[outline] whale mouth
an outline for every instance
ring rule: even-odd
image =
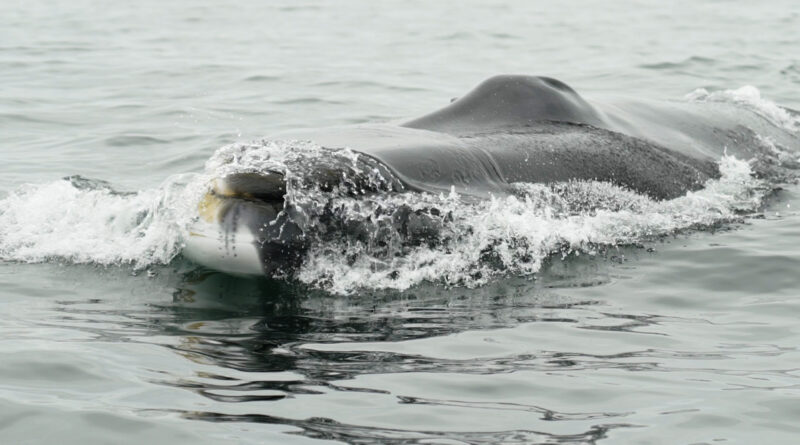
[[[199,218],[189,231],[184,254],[197,262],[234,275],[261,275],[276,276],[295,267],[305,248],[302,230],[289,218],[285,203],[286,185],[283,174],[275,172],[259,173],[236,173],[214,180],[210,188],[198,205]]]
[[[229,198],[237,198],[270,203],[281,201],[282,202],[286,193],[286,182],[283,174],[276,172],[268,172],[264,173],[239,173],[231,174],[221,179],[214,181],[212,192],[217,196]]]
[[[209,189],[198,204],[198,213],[202,222],[218,225],[221,232],[239,232],[243,228],[251,228],[251,222],[257,220],[262,224],[268,224],[276,220],[279,214],[283,211],[286,186],[282,174],[270,172],[265,174],[249,173],[232,174],[212,181]]]

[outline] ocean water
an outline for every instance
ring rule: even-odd
[[[223,443],[489,444],[568,443],[795,443],[800,435],[800,273],[800,185],[752,179],[746,161],[721,157],[722,177],[700,192],[661,204],[602,184],[576,184],[572,192],[609,204],[598,211],[565,217],[557,212],[571,202],[499,200],[473,205],[455,196],[429,196],[401,204],[444,207],[455,213],[457,240],[447,251],[416,250],[397,263],[391,281],[361,252],[350,262],[319,251],[293,281],[235,279],[192,264],[180,255],[186,226],[217,159],[239,147],[296,153],[300,162],[320,147],[261,140],[282,130],[368,122],[388,122],[437,109],[490,75],[508,73],[547,75],[563,80],[589,99],[616,96],[677,101],[710,100],[735,104],[793,131],[800,123],[786,108],[800,109],[800,3],[780,0],[763,4],[715,1],[633,2],[403,2],[139,2],[127,4],[80,0],[67,3],[7,0],[0,3],[0,317],[0,444]],[[475,252],[491,244],[510,270],[477,274]]]

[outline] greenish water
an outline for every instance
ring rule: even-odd
[[[763,97],[784,107],[800,108],[800,58],[796,57],[800,6],[787,0],[756,6],[742,2],[674,2],[663,4],[568,2],[562,5],[398,2],[276,3],[150,2],[114,6],[88,0],[61,4],[10,1],[0,4],[0,218],[0,403],[1,443],[392,443],[447,444],[542,443],[793,443],[800,432],[799,274],[800,190],[793,184],[769,195],[755,213],[702,230],[643,239],[640,246],[605,246],[595,255],[552,256],[535,278],[511,276],[474,289],[423,283],[404,291],[361,289],[344,296],[283,282],[233,279],[195,266],[179,257],[180,231],[173,227],[188,183],[218,147],[293,128],[394,120],[436,109],[491,74],[510,72],[547,75],[562,79],[590,98],[604,94],[677,100],[696,89],[723,90],[755,85]]]

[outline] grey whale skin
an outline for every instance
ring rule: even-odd
[[[552,78],[517,75],[503,75],[490,78],[442,109],[402,123],[349,126],[287,132],[276,135],[275,139],[309,140],[328,148],[347,147],[369,158],[400,182],[392,187],[397,192],[456,192],[478,198],[508,194],[511,182],[548,183],[577,179],[605,181],[623,186],[657,200],[671,199],[702,187],[706,181],[719,175],[717,162],[724,152],[742,159],[754,158],[763,145],[758,136],[768,136],[775,145],[793,152],[800,151],[800,141],[790,130],[777,126],[751,110],[725,103],[651,102],[642,100],[623,100],[589,103],[566,84]],[[285,186],[280,173],[248,174],[225,177],[225,192],[217,191],[219,230],[225,233],[245,226],[252,232],[261,270],[266,276],[287,271],[299,262],[306,244],[301,228],[283,211]],[[339,172],[319,169],[314,173],[321,184],[336,176]],[[235,267],[214,266],[235,274]],[[768,166],[755,173],[769,175]]]

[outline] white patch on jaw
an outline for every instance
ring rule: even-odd
[[[183,251],[184,256],[195,262],[206,266],[210,268],[234,275],[250,276],[255,275],[263,275],[263,267],[256,246],[257,242],[248,228],[242,227],[235,232],[227,230],[217,222],[209,223],[201,220],[190,226]]]

